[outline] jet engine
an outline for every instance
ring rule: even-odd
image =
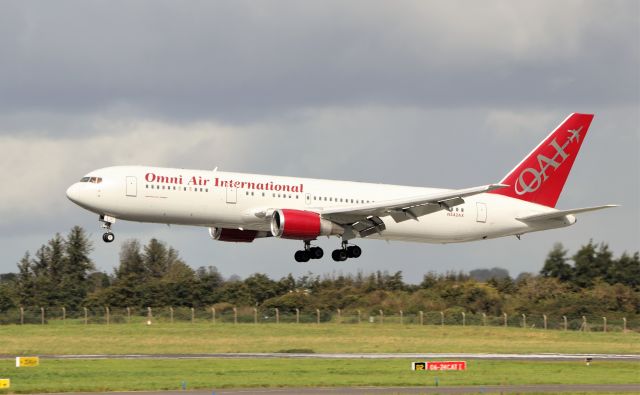
[[[244,230],[229,228],[223,228],[213,227],[209,229],[209,233],[210,237],[214,240],[229,242],[241,242],[248,243],[253,242],[255,238],[259,237],[263,237],[267,236],[258,234],[266,232],[259,232],[255,230]]]
[[[344,230],[342,227],[328,220],[321,218],[319,214],[314,212],[290,209],[280,209],[273,212],[271,220],[271,234],[276,237],[289,239],[302,240],[312,240],[321,235],[325,236],[342,234]]]

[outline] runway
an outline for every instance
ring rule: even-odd
[[[541,385],[512,385],[498,386],[494,385],[480,386],[438,387],[433,386],[427,387],[351,387],[329,388],[285,388],[263,389],[234,389],[182,391],[147,391],[125,392],[109,392],[101,394],[108,395],[132,395],[136,394],[143,395],[264,395],[268,394],[281,395],[351,395],[374,394],[378,395],[385,394],[470,394],[511,393],[551,393],[574,392],[621,392],[638,393],[640,389],[640,384],[586,385],[563,385],[543,384]],[[76,395],[97,395],[102,393],[72,393]]]
[[[509,360],[532,361],[578,361],[591,358],[595,361],[640,361],[640,354],[557,354],[553,353],[533,354],[494,354],[472,353],[317,353],[212,353],[208,354],[88,354],[84,355],[64,354],[38,355],[44,359],[222,359],[263,359],[286,358],[315,359],[413,359],[417,360],[434,359],[458,359],[481,360]],[[0,355],[0,359],[13,359],[16,355]]]

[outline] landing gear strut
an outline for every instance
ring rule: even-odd
[[[311,259],[321,259],[324,254],[322,248],[318,247],[312,247],[309,240],[304,240],[304,249],[297,251],[294,255],[295,260],[298,262],[307,262]]]
[[[107,243],[110,243],[114,241],[115,237],[111,230],[111,225],[115,222],[115,218],[103,215],[100,215],[99,220],[102,224],[101,223],[101,228],[105,229],[106,231],[102,236],[103,241]]]
[[[357,258],[361,256],[362,252],[361,247],[354,245],[348,245],[348,241],[342,241],[342,248],[334,250],[332,253],[332,259],[335,261],[344,261],[350,258]]]

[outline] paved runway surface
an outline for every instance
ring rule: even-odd
[[[286,358],[331,359],[415,359],[419,360],[430,359],[468,359],[491,360],[514,360],[537,361],[569,361],[584,360],[591,357],[594,361],[640,361],[640,354],[509,354],[484,354],[462,353],[380,353],[320,354],[288,353],[215,353],[213,354],[132,354],[110,355],[103,354],[87,355],[39,355],[44,359],[202,359],[225,358],[249,358],[253,359]],[[0,355],[0,359],[13,359],[15,355]]]
[[[447,394],[479,394],[502,393],[532,393],[591,392],[619,392],[640,393],[640,384],[635,385],[526,385],[492,386],[429,387],[368,387],[346,388],[298,388],[264,389],[209,390],[189,391],[117,392],[103,393],[107,395],[130,395],[134,394],[145,395],[263,395],[267,394],[282,395],[336,395],[341,394],[350,395],[373,394],[430,394],[434,393]],[[96,395],[100,393],[74,393],[74,395]]]

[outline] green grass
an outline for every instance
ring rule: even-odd
[[[10,377],[12,381],[11,392],[46,392],[180,389],[182,381],[186,382],[189,389],[215,389],[235,387],[302,387],[365,386],[432,386],[437,376],[441,386],[466,385],[545,384],[593,384],[640,383],[640,364],[627,362],[595,362],[590,367],[581,362],[547,362],[469,361],[467,372],[418,372],[410,370],[410,360],[353,360],[269,359],[265,360],[247,359],[205,359],[203,360],[43,360],[38,368],[15,368],[13,361],[5,360],[0,361],[0,377]]]
[[[68,324],[64,325],[20,325],[0,326],[0,354],[11,355],[66,354],[124,354],[248,352],[277,352],[285,350],[298,349],[322,353],[406,352],[411,353],[454,352],[483,353],[613,353],[640,354],[640,334],[635,332],[625,333],[582,332],[533,329],[490,327],[428,326],[389,324],[382,325],[378,324],[237,324],[185,323],[144,325],[137,324],[97,325]]]
[[[452,352],[487,353],[607,353],[640,354],[640,333],[567,332],[551,330],[491,327],[429,326],[389,324],[240,324],[184,323],[96,325],[67,324],[63,325],[20,325],[0,326],[0,354],[9,355],[78,354],[175,354],[237,352],[281,352],[292,350],[320,353],[406,352],[413,353]],[[574,362],[468,361],[469,367],[467,372],[410,372],[410,360],[230,359],[176,360],[41,360],[41,366],[33,368],[15,368],[13,359],[0,360],[0,378],[12,378],[11,392],[48,392],[179,389],[183,380],[191,390],[239,387],[405,386],[433,385],[436,375],[441,385],[560,384],[640,384],[640,362],[594,362],[589,368],[581,361]]]

